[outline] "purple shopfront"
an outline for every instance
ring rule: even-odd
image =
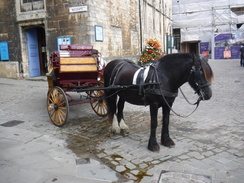
[[[214,46],[215,44],[214,51],[214,58],[217,59],[225,59],[229,58],[234,59],[239,59],[240,57],[240,53],[239,51],[241,46],[237,45],[233,45],[233,43],[235,43],[234,39],[232,35],[232,34],[227,33],[229,34],[220,34],[215,36],[214,41]]]

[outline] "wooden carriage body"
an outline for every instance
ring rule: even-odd
[[[52,52],[50,57],[52,69],[49,75],[47,76],[49,89],[47,97],[47,110],[50,118],[53,123],[57,126],[62,126],[68,118],[69,106],[86,103],[90,103],[92,108],[97,115],[102,116],[107,116],[107,108],[106,103],[104,99],[104,92],[101,90],[97,91],[97,88],[103,86],[102,77],[103,79],[103,71],[106,65],[102,65],[100,58],[101,57],[97,50],[93,50],[93,46],[87,45],[60,45],[60,51]],[[84,98],[80,96],[80,100],[78,101],[73,98],[72,95],[66,92],[76,92],[78,93],[85,92],[86,96]]]
[[[103,71],[103,66],[101,66],[100,57],[98,51],[93,49],[93,46],[87,45],[61,45],[59,51],[52,52],[50,57],[53,67],[53,71],[52,78],[49,77],[49,88],[53,86],[59,86],[66,90],[73,88],[80,88],[89,86],[93,84],[97,84],[98,80],[102,77]]]

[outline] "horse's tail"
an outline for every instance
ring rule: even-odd
[[[113,90],[106,90],[105,88],[105,100],[107,104],[108,114],[108,118],[110,123],[112,124],[114,115],[116,112],[116,107],[117,97],[116,90],[112,89]],[[116,66],[120,60],[116,60],[109,62],[106,66],[104,72],[104,86],[107,87],[112,85],[112,82],[114,78],[114,74],[116,67]]]

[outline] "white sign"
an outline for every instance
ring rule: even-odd
[[[103,40],[103,27],[98,25],[95,25],[95,40],[98,41],[102,42]]]
[[[70,7],[69,9],[69,13],[82,12],[84,12],[88,10],[88,7],[86,6],[78,6],[76,7]]]

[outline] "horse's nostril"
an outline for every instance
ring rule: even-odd
[[[212,93],[208,93],[204,96],[204,100],[208,100],[212,97]]]

